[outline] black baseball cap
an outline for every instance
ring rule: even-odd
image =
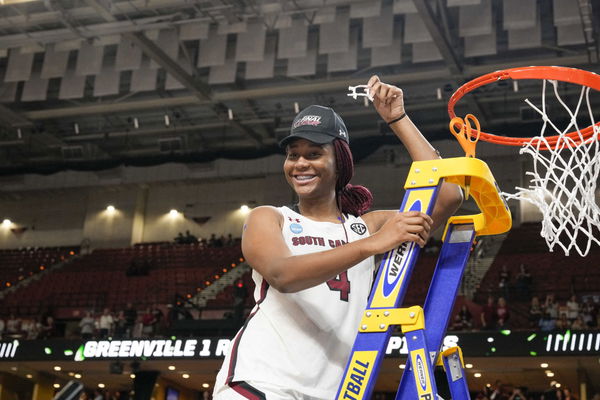
[[[283,148],[292,140],[298,138],[302,138],[318,144],[324,144],[331,143],[334,139],[338,138],[343,140],[347,143],[349,143],[348,131],[342,119],[332,108],[315,105],[311,105],[302,110],[294,119],[291,128],[290,135],[281,140],[279,144]]]

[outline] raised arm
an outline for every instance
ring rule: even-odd
[[[333,249],[304,255],[292,255],[285,242],[281,232],[283,221],[282,215],[273,207],[264,206],[254,209],[247,218],[242,237],[242,251],[248,263],[267,280],[272,287],[284,293],[294,292],[318,285],[332,278],[370,256],[382,253],[396,247],[401,243],[408,241],[421,241],[419,235],[428,236],[431,219],[427,216],[415,212],[410,215],[399,214],[391,219],[375,234],[369,237],[340,246]]]
[[[406,114],[404,106],[402,90],[398,87],[381,82],[377,76],[372,76],[368,83],[374,98],[373,103],[375,108],[383,120],[388,123],[390,127],[406,148],[413,161],[420,161],[441,158],[439,154],[427,140]],[[432,215],[434,229],[442,225],[461,205],[463,198],[459,185],[443,182]],[[380,222],[386,218],[386,214],[374,215],[372,219]]]

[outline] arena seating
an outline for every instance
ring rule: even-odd
[[[591,293],[597,293],[600,283],[600,273],[597,268],[600,258],[600,250],[596,247],[585,257],[580,257],[575,251],[567,258],[561,248],[557,247],[550,253],[544,240],[540,235],[541,225],[537,223],[528,223],[512,229],[509,233],[494,261],[483,278],[473,299],[479,304],[485,304],[487,298],[490,294],[496,298],[507,293],[499,289],[499,275],[503,265],[506,265],[510,275],[510,282],[508,292],[508,301],[511,312],[512,326],[528,326],[527,322],[529,303],[527,299],[521,299],[515,289],[516,278],[521,264],[525,265],[532,277],[532,284],[529,294],[538,296],[542,302],[546,295],[553,293],[560,304],[564,304],[569,297],[573,294],[580,296]]]
[[[14,285],[16,283],[46,269],[51,266],[77,254],[80,249],[76,246],[68,246],[64,247],[27,248],[19,249],[12,249],[0,250],[0,290],[3,290]]]
[[[99,309],[104,307],[119,308],[130,302],[139,307],[172,303],[176,295],[190,297],[206,286],[206,282],[212,282],[225,271],[240,262],[241,250],[239,245],[217,248],[208,248],[197,245],[151,244],[127,248],[109,249],[99,249],[72,262],[6,297],[3,303],[3,313],[7,313],[9,309],[23,315],[39,304],[58,310],[62,308],[92,308]]]

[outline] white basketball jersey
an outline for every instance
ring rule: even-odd
[[[368,297],[372,282],[375,261],[370,257],[329,281],[299,292],[284,294],[269,286],[262,276],[254,270],[252,276],[256,286],[254,293],[256,304],[244,326],[236,335],[217,379],[217,386],[226,382],[246,381],[255,384],[260,388],[260,382],[278,386],[314,398],[329,400],[334,398],[344,371]],[[282,234],[292,254],[299,255],[323,251],[370,236],[366,224],[360,217],[347,216],[344,224],[314,221],[299,214],[287,207],[279,207],[284,219]]]

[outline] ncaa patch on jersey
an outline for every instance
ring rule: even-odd
[[[364,224],[360,223],[354,223],[350,225],[350,228],[356,233],[360,235],[363,235],[367,230],[366,226]]]
[[[301,225],[296,223],[292,223],[290,226],[290,229],[292,233],[297,234],[302,233],[303,229]]]

